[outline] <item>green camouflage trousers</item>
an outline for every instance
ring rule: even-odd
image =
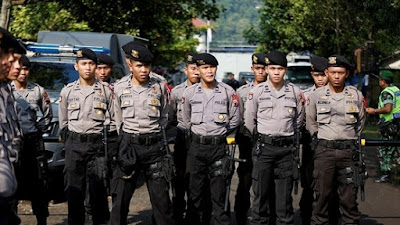
[[[381,171],[390,171],[393,166],[400,165],[400,152],[398,148],[394,146],[380,146],[379,149],[379,155],[380,167]],[[382,140],[393,140],[393,137],[389,136],[390,137],[386,137],[382,136]]]

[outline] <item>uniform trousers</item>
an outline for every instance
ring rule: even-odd
[[[175,221],[173,217],[173,213],[172,204],[169,195],[169,185],[166,179],[162,176],[155,177],[154,175],[158,173],[160,174],[163,172],[151,169],[151,165],[162,163],[166,152],[161,140],[155,143],[139,144],[131,143],[131,134],[123,133],[119,149],[128,149],[129,151],[133,151],[136,156],[136,167],[133,173],[127,174],[118,166],[115,169],[113,177],[112,195],[113,203],[111,214],[110,223],[112,225],[126,225],[130,202],[135,190],[138,177],[141,170],[143,170],[145,179],[150,197],[154,220],[156,225],[174,225]],[[132,175],[131,177],[125,177]]]
[[[259,141],[253,149],[253,170],[252,175],[253,183],[252,185],[255,196],[252,208],[252,219],[249,223],[253,225],[270,224],[275,223],[274,218],[268,210],[268,203],[272,195],[270,194],[275,190],[275,203],[276,224],[293,224],[293,216],[294,214],[292,204],[293,200],[291,195],[293,187],[293,168],[294,164],[292,152],[293,148],[291,144],[287,146],[276,146],[260,142]]]
[[[357,197],[357,189],[353,183],[349,183],[343,182],[348,178],[352,178],[352,173],[347,174],[339,172],[354,166],[353,156],[355,148],[336,149],[318,145],[318,146],[315,152],[314,161],[314,170],[313,174],[314,182],[313,187],[315,194],[315,199],[313,205],[312,219],[311,224],[328,224],[328,205],[332,192],[337,192],[339,196],[340,207],[342,214],[342,224],[359,224],[360,214],[358,210]],[[335,183],[338,183],[338,188],[335,188]]]
[[[250,207],[250,191],[252,183],[252,178],[251,176],[253,167],[252,158],[252,146],[253,146],[251,138],[246,136],[241,133],[237,133],[236,137],[236,141],[239,147],[239,159],[246,159],[246,162],[242,162],[238,164],[237,172],[239,180],[235,197],[235,204],[234,209],[236,216],[236,220],[238,225],[245,225],[247,220],[248,215],[248,211]]]
[[[72,137],[69,132],[65,144],[65,166],[64,171],[66,188],[65,188],[68,205],[68,225],[83,225],[85,222],[85,214],[84,203],[86,191],[86,188],[89,188],[90,201],[93,224],[107,224],[109,219],[109,213],[106,189],[104,182],[99,171],[98,165],[96,165],[96,158],[104,156],[104,149],[100,133],[98,140],[87,138],[88,141],[78,140]],[[87,185],[86,179],[89,179],[88,186]]]
[[[17,199],[22,200],[30,200],[32,206],[33,214],[35,214],[38,221],[44,222],[49,215],[47,190],[45,183],[47,178],[43,176],[47,173],[42,170],[47,170],[47,160],[44,159],[42,163],[46,165],[40,166],[38,160],[39,154],[44,154],[38,152],[44,149],[42,137],[38,134],[34,134],[32,135],[26,135],[24,136],[22,148],[20,154],[19,161],[15,167],[15,171],[17,179],[18,184],[17,195]]]
[[[204,213],[206,207],[209,207],[207,201],[209,192],[211,196],[212,210],[214,225],[231,225],[230,212],[225,212],[224,209],[227,179],[220,175],[214,176],[210,174],[212,172],[210,168],[216,161],[220,160],[226,156],[225,148],[226,144],[225,143],[217,144],[202,144],[192,141],[187,157],[187,172],[189,175],[189,195],[191,207],[195,214],[190,220],[190,224],[195,225],[204,223],[207,223],[207,218],[204,218],[203,211]]]

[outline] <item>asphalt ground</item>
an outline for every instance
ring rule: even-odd
[[[374,183],[373,178],[377,176],[378,167],[377,152],[377,147],[365,147],[364,150],[367,167],[370,177],[366,182],[365,190],[366,194],[366,200],[362,201],[358,197],[359,209],[362,214],[361,225],[376,225],[380,224],[387,225],[400,225],[400,187],[387,183]],[[151,225],[151,216],[152,212],[149,198],[146,186],[143,181],[138,183],[138,187],[131,201],[130,211],[128,221],[130,225]],[[54,204],[50,203],[49,207],[50,213],[48,220],[48,225],[67,225],[67,203]],[[36,224],[36,220],[32,212],[29,201],[21,201],[19,205],[18,210],[23,225],[29,225]],[[295,212],[295,225],[301,224],[300,214],[298,205],[300,198],[300,194],[293,196],[293,205]],[[231,212],[233,212],[233,202],[236,191],[237,183],[237,174],[235,173],[233,177],[230,197],[231,203]],[[233,213],[232,214],[232,224],[236,225]],[[301,187],[298,192],[301,193]],[[89,221],[85,224],[91,224]]]

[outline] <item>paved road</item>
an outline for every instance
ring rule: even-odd
[[[400,186],[396,187],[390,184],[379,184],[373,183],[372,178],[369,178],[366,183],[366,202],[359,201],[359,208],[362,213],[361,225],[375,225],[379,224],[390,225],[400,225]],[[142,184],[135,193],[131,202],[131,208],[128,220],[130,225],[151,225],[150,217],[151,213],[151,208],[149,203],[149,199],[146,186]],[[67,216],[66,203],[59,204],[50,204],[50,216],[48,220],[48,225],[67,225]],[[376,148],[368,147],[365,151],[366,159],[368,167],[367,168],[371,177],[376,176],[376,172],[378,168],[378,163],[376,157]],[[30,225],[35,224],[35,218],[32,214],[30,206],[27,202],[22,202],[19,207],[19,213],[20,213],[23,225]],[[296,212],[295,224],[302,224],[299,216],[298,205],[300,195],[294,195],[294,208]],[[237,184],[237,177],[235,173],[232,183],[231,201],[233,199]]]

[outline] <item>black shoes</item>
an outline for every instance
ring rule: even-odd
[[[375,179],[374,182],[377,183],[383,183],[390,182],[390,176],[389,174],[385,174],[380,177]]]

